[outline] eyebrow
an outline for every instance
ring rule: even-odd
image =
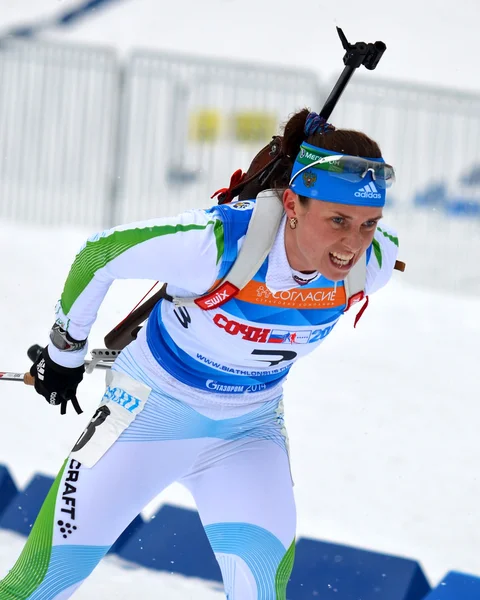
[[[336,216],[339,216],[348,220],[353,220],[354,217],[349,216],[337,211],[334,211]],[[378,221],[383,218],[383,214],[370,218],[365,219],[365,221]]]

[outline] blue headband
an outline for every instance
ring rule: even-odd
[[[339,152],[334,152],[303,142],[292,169],[290,187],[296,194],[324,201],[350,205],[382,207],[385,205],[386,195],[385,189],[376,183],[372,174],[369,170],[363,178],[359,177],[358,181],[348,181],[344,176],[341,171],[337,172],[331,163],[312,165],[313,162],[322,158],[332,156],[340,156],[348,158],[351,156]],[[366,158],[373,163],[384,164],[383,158]],[[357,158],[352,156],[353,161]]]

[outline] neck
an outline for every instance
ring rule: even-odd
[[[305,259],[300,252],[296,240],[296,231],[291,229],[286,221],[285,228],[284,242],[287,259],[289,264],[292,269],[305,273],[310,273],[316,271],[312,266],[307,264]]]

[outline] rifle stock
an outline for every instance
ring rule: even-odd
[[[146,320],[156,304],[166,296],[166,288],[167,284],[165,282],[159,291],[134,310],[120,323],[105,335],[104,340],[106,348],[110,349],[121,350],[136,338],[142,323]]]

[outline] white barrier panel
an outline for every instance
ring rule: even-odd
[[[104,223],[111,193],[117,116],[119,67],[113,51],[86,47],[17,40],[1,42],[0,56],[0,218],[21,220],[47,224],[80,224],[91,225]]]
[[[279,126],[293,113],[306,106],[314,108],[318,106],[320,94],[316,75],[308,71],[191,57],[171,54],[136,52],[127,65],[122,125],[125,129],[122,136],[125,141],[120,169],[120,181],[117,220],[124,221],[157,214],[172,215],[189,208],[208,205],[212,194],[219,188],[228,186],[232,172],[239,168],[246,170],[255,154],[279,131]]]

